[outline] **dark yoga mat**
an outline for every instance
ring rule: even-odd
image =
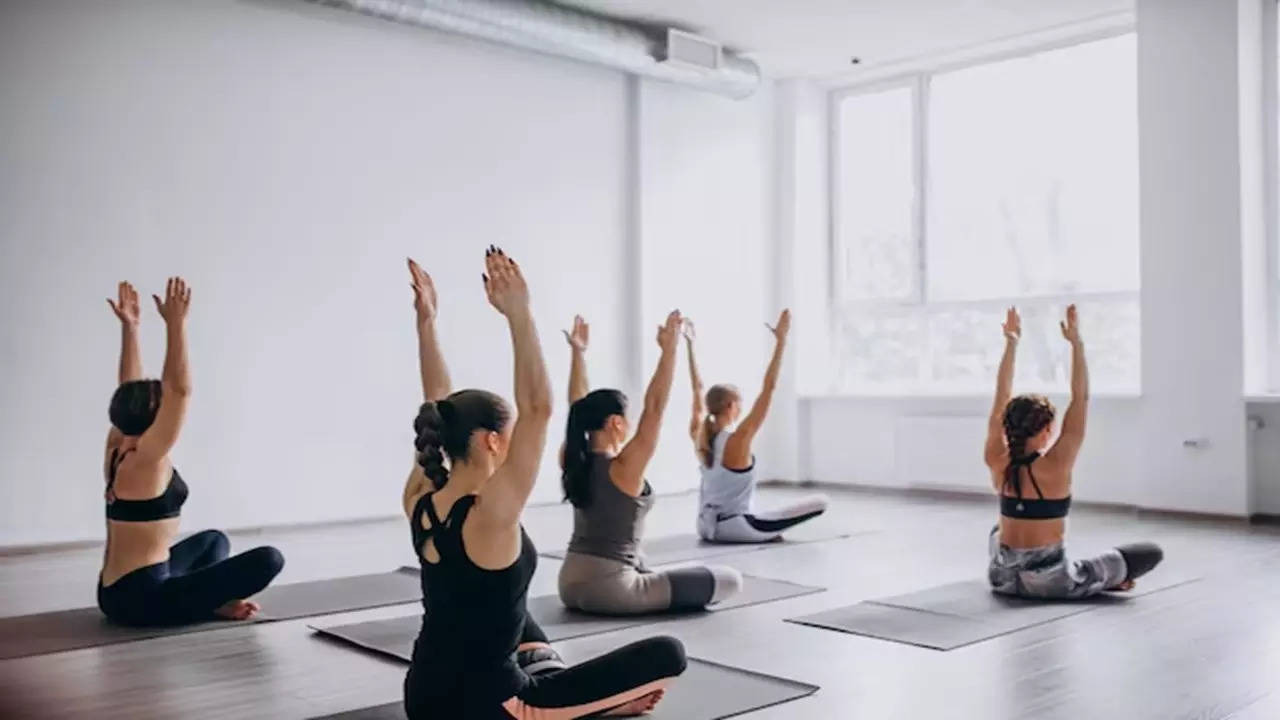
[[[393,572],[329,579],[269,587],[254,598],[262,607],[262,614],[250,621],[212,621],[172,627],[134,628],[117,625],[107,621],[96,607],[0,618],[0,659],[22,657],[208,630],[241,627],[248,623],[268,622],[329,614],[420,601],[421,593],[417,568],[402,568]]]
[[[902,595],[851,605],[797,618],[788,618],[788,622],[872,637],[939,650],[950,650],[1085,612],[1104,606],[1130,603],[1143,596],[1196,581],[1198,578],[1169,576],[1164,582],[1145,577],[1133,593],[1104,594],[1081,600],[1046,601],[1004,596],[993,593],[985,580],[962,581]]]
[[[819,690],[818,686],[691,658],[686,672],[671,684],[661,702],[652,714],[644,716],[648,720],[720,720],[805,697]],[[405,720],[403,704],[398,701],[384,705],[325,716],[312,720]]]
[[[528,610],[552,642],[609,632],[691,615],[701,615],[820,592],[824,589],[753,576],[744,576],[743,589],[739,594],[718,605],[713,610],[687,613],[661,613],[633,616],[602,616],[567,610],[555,594],[528,599]],[[370,651],[409,662],[413,644],[421,625],[421,613],[407,616],[329,627],[312,627],[317,633]]]
[[[660,537],[644,541],[642,547],[646,564],[650,566],[657,566],[734,554],[787,547],[804,544],[848,538],[857,535],[867,534],[874,531],[843,532],[826,532],[804,528],[789,531],[781,540],[764,543],[710,543],[702,540],[695,533]],[[554,559],[565,559],[566,549],[554,549],[539,552],[541,556]]]

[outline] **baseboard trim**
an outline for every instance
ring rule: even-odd
[[[853,492],[866,495],[892,497],[912,497],[938,499],[985,504],[993,501],[993,493],[958,488],[936,487],[891,487],[876,485],[814,481],[795,481],[775,478],[760,482],[759,486],[790,488],[819,489],[835,492]],[[1073,500],[1073,506],[1104,511],[1174,519],[1208,522],[1228,522],[1246,524],[1280,524],[1280,515],[1256,514],[1247,516],[1219,513],[1151,508],[1123,503]]]
[[[399,514],[382,515],[343,519],[322,520],[250,526],[236,526],[220,528],[229,535],[258,535],[270,533],[282,533],[329,528],[338,528],[398,521],[403,522],[403,516]],[[48,543],[30,544],[0,545],[0,558],[81,550],[102,547],[105,542],[101,539],[83,539]],[[541,501],[528,504],[525,509],[552,507],[563,505],[562,501]],[[697,491],[695,489],[668,493],[659,493],[657,497],[686,495]]]

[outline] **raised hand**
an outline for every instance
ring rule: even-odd
[[[152,294],[159,313],[167,324],[179,323],[185,320],[190,305],[191,291],[183,279],[179,277],[171,277],[167,282],[165,298],[163,302],[159,296]]]
[[[1074,345],[1081,342],[1077,310],[1076,305],[1072,304],[1067,307],[1064,320],[1060,322],[1060,327],[1064,338]]]
[[[685,316],[682,332],[684,338],[688,344],[692,345],[696,339],[696,330],[693,322],[691,318]]]
[[[581,352],[585,352],[588,346],[590,325],[579,315],[575,315],[572,328],[571,330],[562,331],[569,345],[575,350]]]
[[[529,293],[526,281],[519,267],[514,260],[508,257],[502,249],[491,245],[486,251],[485,256],[486,273],[482,276],[487,297],[492,306],[509,319],[514,313],[528,310],[529,302]]]
[[[785,340],[789,332],[791,324],[791,317],[789,309],[784,309],[779,316],[777,323],[772,326],[766,323],[766,327],[772,332],[776,340],[780,342]]]
[[[1011,306],[1007,310],[1005,320],[1002,325],[1002,329],[1006,339],[1016,342],[1020,339],[1021,331],[1021,325],[1020,316],[1016,307]]]
[[[140,322],[140,306],[138,294],[133,286],[127,282],[120,282],[118,288],[118,299],[114,301],[108,297],[107,301],[113,312],[122,323],[136,328]]]
[[[665,354],[674,351],[681,335],[681,328],[683,323],[683,319],[679,310],[672,311],[668,316],[664,324],[659,326],[657,332],[657,343]]]
[[[438,297],[432,278],[411,258],[407,260],[409,270],[411,274],[411,287],[414,293],[414,308],[420,321],[434,321],[437,315],[438,307]]]

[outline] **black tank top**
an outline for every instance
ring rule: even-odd
[[[415,554],[420,562],[424,612],[422,627],[415,644],[405,686],[406,708],[412,718],[431,712],[436,717],[486,717],[498,710],[501,703],[517,694],[529,681],[513,658],[525,625],[527,591],[537,563],[537,550],[521,526],[521,550],[515,563],[501,570],[486,570],[475,565],[465,554],[460,530],[477,497],[469,494],[457,500],[442,522],[432,502],[433,493],[428,493],[417,502],[410,521]],[[440,559],[436,564],[422,559],[423,545],[431,538]],[[432,528],[422,529],[422,513],[426,514]]]
[[[189,493],[188,487],[175,468],[172,469],[170,480],[162,494],[156,497],[144,500],[128,500],[115,497],[114,486],[119,465],[130,451],[123,452],[113,451],[105,493],[106,505],[106,517],[111,520],[131,522],[144,522],[178,517]]]

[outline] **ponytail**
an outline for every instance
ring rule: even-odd
[[[448,481],[453,463],[467,460],[472,434],[477,431],[501,432],[509,421],[510,413],[504,401],[496,395],[482,390],[461,390],[441,400],[423,403],[414,422],[417,462],[437,490],[443,489]]]
[[[591,503],[590,472],[594,453],[591,449],[590,433],[602,429],[611,415],[625,415],[627,400],[625,395],[619,391],[610,389],[600,389],[589,393],[571,405],[567,422],[562,464],[562,487],[565,499],[578,508],[586,507]]]
[[[709,414],[704,417],[697,443],[697,450],[700,458],[706,468],[711,468],[714,464],[714,451],[715,417],[714,415]]]
[[[697,444],[697,452],[705,467],[709,468],[713,467],[715,462],[714,445],[714,437],[716,433],[716,419],[725,413],[733,403],[739,401],[740,396],[735,386],[724,384],[715,384],[707,391],[705,397],[705,403],[708,414],[703,420],[701,431]]]

